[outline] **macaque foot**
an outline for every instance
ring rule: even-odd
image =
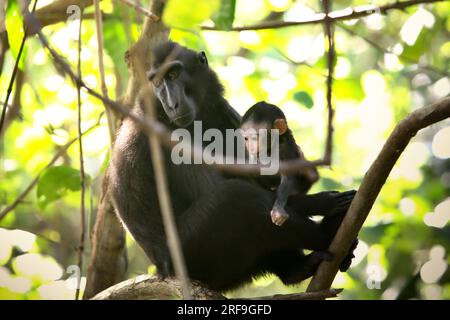
[[[355,256],[354,253],[353,253],[357,246],[359,242],[360,241],[356,238],[352,244],[347,254],[344,258],[339,268],[340,271],[343,272],[347,271],[351,265],[352,261],[352,260]]]

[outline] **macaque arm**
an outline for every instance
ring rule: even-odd
[[[277,195],[276,200],[274,204],[274,209],[276,209],[280,211],[285,211],[284,209],[286,205],[288,197],[294,192],[296,185],[295,187],[296,181],[296,177],[291,175],[282,175],[281,177],[281,181],[279,186],[277,189]]]

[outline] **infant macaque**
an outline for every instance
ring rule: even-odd
[[[270,129],[277,129],[279,133],[279,160],[305,159],[304,155],[300,148],[296,143],[292,133],[287,124],[286,118],[282,110],[276,106],[263,101],[257,103],[248,110],[244,115],[241,122],[241,132],[245,140],[245,145],[250,157],[257,159],[264,148],[270,153],[271,149],[271,145],[266,142],[271,141],[270,134]],[[290,217],[285,208],[289,196],[294,194],[305,193],[309,190],[313,183],[317,181],[319,177],[317,170],[314,168],[307,168],[303,173],[286,175],[281,173],[281,181],[270,176],[263,180],[266,185],[272,189],[276,188],[276,199],[271,212],[271,218],[273,223],[280,226]],[[267,135],[261,135],[257,133],[262,129],[267,130]]]

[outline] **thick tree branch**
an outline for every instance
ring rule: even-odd
[[[67,20],[68,16],[67,10],[70,5],[75,5],[81,8],[87,8],[93,4],[93,0],[57,0],[35,11],[35,15],[37,19],[43,27]],[[93,14],[87,14],[83,16],[83,19],[88,18],[93,18]],[[33,32],[29,34],[34,34]]]
[[[178,281],[172,278],[162,279],[155,276],[143,275],[124,281],[101,292],[92,298],[94,300],[139,300],[162,299],[176,299],[181,297],[181,287]],[[235,299],[238,300],[313,300],[331,298],[336,297],[343,289],[331,289],[315,292],[311,292],[287,294],[280,294],[269,296],[258,297],[247,299]],[[219,293],[205,288],[202,284],[197,281],[192,281],[192,295],[195,300],[229,300]]]
[[[161,279],[155,276],[144,275],[124,281],[101,292],[92,298],[94,300],[134,300],[167,299],[182,298],[182,289],[177,280],[171,278]],[[194,299],[207,300],[223,300],[227,298],[218,293],[205,288],[200,283],[193,281],[191,288],[192,296]]]
[[[308,287],[308,292],[328,289],[331,285],[341,263],[359,232],[391,170],[411,139],[421,129],[450,117],[450,96],[440,101],[415,111],[402,120],[395,128],[382,149],[377,158],[367,172],[355,197],[332,243],[329,250],[335,257],[332,261],[325,261],[321,263],[316,273]]]
[[[92,240],[92,248],[88,271],[86,288],[83,298],[87,299],[120,281],[124,274],[125,270],[125,236],[124,231],[118,220],[113,208],[108,190],[108,171],[103,179],[103,188],[99,210],[94,228]],[[136,44],[128,52],[128,58],[132,57],[136,50],[139,50],[139,57],[151,57],[151,48],[161,40],[167,39],[168,35],[165,28],[160,21],[156,22],[151,18],[146,17],[140,38]],[[125,105],[130,106],[134,104],[140,88],[140,80],[135,66],[129,63],[129,69],[130,75],[126,95],[124,99]],[[161,16],[164,6],[164,1],[158,0],[153,0],[151,10]],[[100,95],[106,107],[110,107],[112,101],[105,97]],[[151,61],[141,61],[147,70]],[[121,110],[129,114],[129,108],[120,106]]]
[[[328,15],[330,16],[329,20],[334,22],[344,20],[350,20],[364,17],[375,13],[384,14],[393,10],[403,10],[411,6],[422,4],[439,2],[447,0],[412,0],[408,1],[397,1],[393,3],[382,6],[368,5],[360,6],[332,12]],[[299,21],[275,21],[265,22],[253,25],[245,26],[237,26],[225,31],[241,31],[252,30],[275,29],[301,25],[322,24],[326,19],[326,13],[317,13],[312,18]],[[202,26],[202,30],[210,30],[223,31],[216,27],[206,26]]]

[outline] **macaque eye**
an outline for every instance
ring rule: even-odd
[[[156,77],[152,79],[152,81],[155,87],[159,87],[162,83],[162,79],[158,77]]]

